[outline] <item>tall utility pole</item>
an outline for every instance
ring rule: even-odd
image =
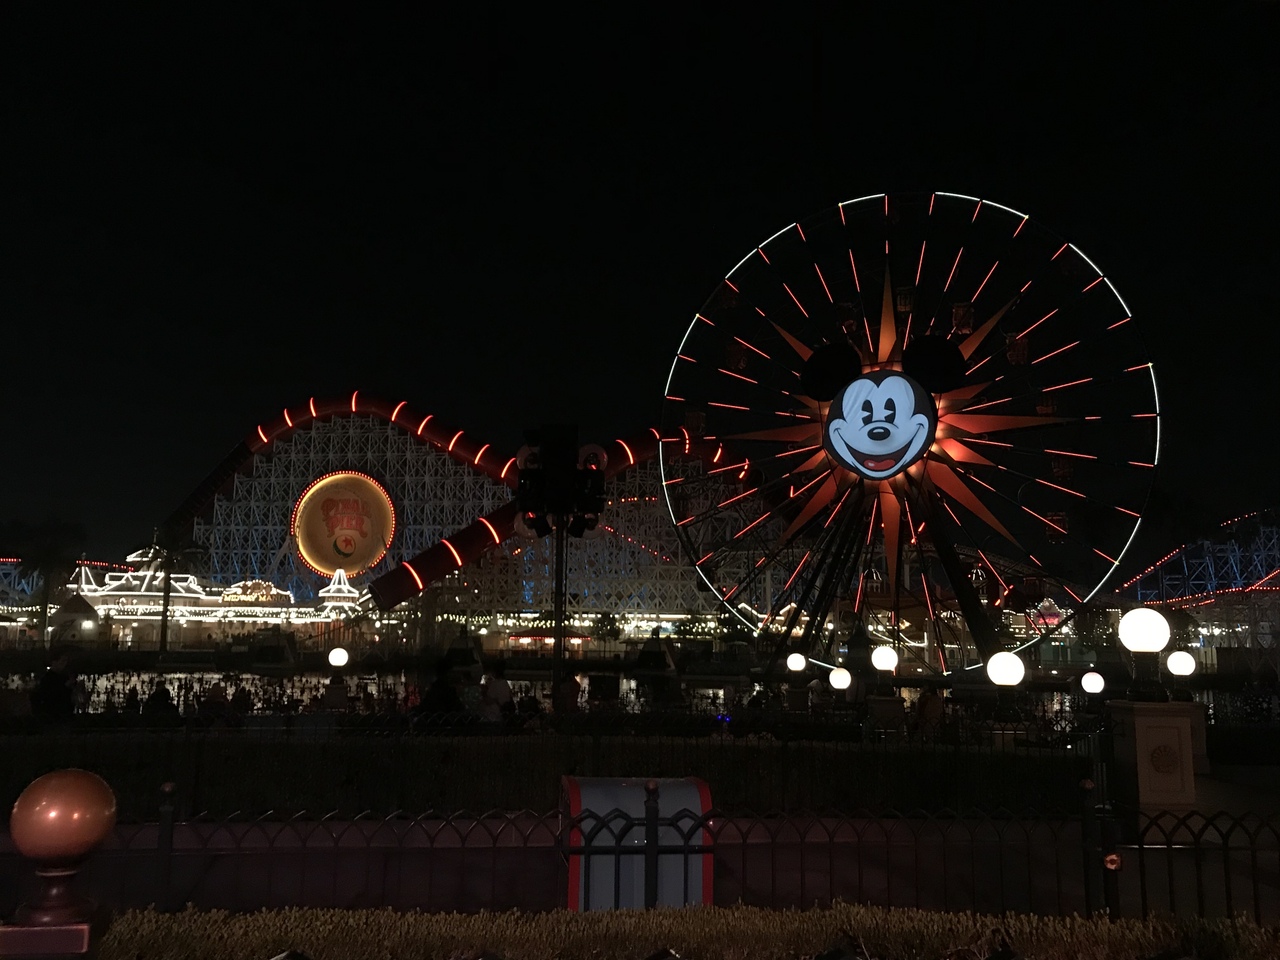
[[[554,533],[554,616],[552,681],[553,701],[564,675],[567,582],[566,553],[568,536],[579,537],[596,526],[603,503],[603,477],[606,464],[603,449],[590,447],[579,448],[577,427],[572,425],[548,425],[527,433],[528,445],[520,470],[517,492],[524,522],[538,537]]]

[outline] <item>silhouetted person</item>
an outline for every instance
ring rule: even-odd
[[[435,678],[424,694],[418,706],[418,717],[426,719],[448,715],[458,716],[464,712],[464,706],[456,686],[451,665],[447,659],[441,659],[435,666]]]
[[[74,678],[71,673],[69,657],[66,652],[60,652],[55,658],[41,677],[36,689],[32,693],[32,709],[35,714],[45,721],[56,723],[69,722],[75,711]]]
[[[142,716],[152,720],[173,718],[178,716],[178,709],[173,700],[172,694],[164,680],[159,680],[143,705]]]

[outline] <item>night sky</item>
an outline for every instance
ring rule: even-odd
[[[1277,172],[1275,4],[1220,5],[1200,20],[1120,14],[1106,5],[922,5],[881,15],[826,2],[775,7],[606,5],[579,15],[504,4],[414,5],[412,11],[304,4],[24,4],[0,8],[0,105],[6,173],[0,191],[0,293],[7,343],[2,520],[53,517],[84,522],[90,556],[116,560],[138,545],[242,437],[286,406],[353,391],[404,400],[514,453],[526,428],[553,421],[578,422],[583,441],[612,439],[657,424],[668,367],[689,319],[741,256],[783,227],[842,201],[871,193],[944,189],[1018,208],[1075,243],[1108,274],[1142,325],[1161,388],[1166,446],[1145,534],[1127,568],[1222,519],[1277,502],[1272,438],[1280,316]]]

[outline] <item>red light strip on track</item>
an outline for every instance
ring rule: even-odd
[[[394,409],[391,418],[391,422],[395,423],[399,413],[407,403],[407,401],[400,401]]]
[[[420,592],[424,589],[424,584],[422,579],[416,570],[406,561],[402,561],[402,564],[410,573],[417,586],[417,590]]]
[[[492,523],[486,517],[479,517],[480,521],[489,531],[493,537],[496,545],[501,543],[501,538]]]
[[[446,539],[442,538],[440,541],[449,551],[453,557],[456,564],[459,568],[463,566],[463,562],[459,553],[453,545]]]

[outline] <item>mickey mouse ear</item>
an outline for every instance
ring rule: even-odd
[[[847,384],[858,377],[862,368],[862,358],[855,347],[846,341],[837,341],[816,348],[800,370],[802,387],[810,398],[820,401],[829,401]]]
[[[931,394],[939,394],[958,388],[965,380],[965,360],[957,344],[944,337],[936,335],[917,336],[904,350],[902,357],[903,372]]]

